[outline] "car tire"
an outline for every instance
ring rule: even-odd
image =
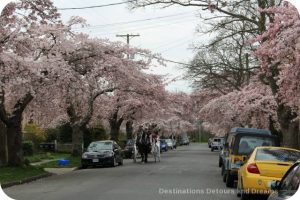
[[[222,164],[221,171],[221,176],[225,175],[224,174],[225,169],[223,165]]]
[[[226,177],[226,187],[232,188],[234,185],[234,176],[229,174],[231,173],[229,172],[227,172]]]
[[[211,152],[215,151],[213,150],[215,149],[211,148]]]
[[[123,165],[123,160],[122,157],[119,163],[118,161],[118,163],[120,166]]]
[[[245,193],[242,182],[241,185],[242,183],[241,190],[241,196],[240,194],[241,200],[250,200],[251,199],[251,195],[247,193]]]
[[[221,167],[222,167],[222,160],[220,156],[219,158],[219,162],[218,166]]]
[[[227,174],[224,168],[223,177],[223,182],[226,183]]]
[[[115,157],[113,157],[113,161],[111,165],[111,167],[116,167],[118,163],[117,162]]]
[[[87,167],[87,165],[81,165],[80,169],[81,168],[82,169],[86,169]]]

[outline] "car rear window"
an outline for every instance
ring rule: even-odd
[[[238,154],[249,155],[253,151],[255,147],[262,146],[275,146],[275,142],[274,138],[264,137],[248,136],[244,136],[240,138],[238,150]]]
[[[270,161],[274,161],[291,162],[296,162],[299,158],[300,160],[300,152],[298,151],[285,149],[265,148],[267,149],[258,149],[255,160],[265,161],[263,160]]]
[[[214,139],[214,142],[221,142],[221,139],[216,139],[218,138]]]

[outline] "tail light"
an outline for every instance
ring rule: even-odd
[[[260,174],[260,172],[256,164],[254,163],[252,163],[247,166],[247,171],[250,173],[256,174]]]

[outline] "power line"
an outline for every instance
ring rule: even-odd
[[[182,12],[184,13],[179,13],[170,15],[160,16],[161,17],[147,18],[138,20],[128,21],[119,22],[106,24],[99,25],[95,25],[86,27],[78,28],[73,28],[76,29],[91,29],[104,27],[109,26],[121,25],[134,23],[139,22],[151,21],[161,19],[173,17],[185,15],[194,15],[194,13],[186,12]],[[197,11],[196,9],[195,11]]]
[[[78,7],[62,8],[58,8],[58,10],[77,10],[84,9],[99,8],[113,6],[118,5],[134,2],[134,0],[133,0],[130,1],[120,2],[117,3],[105,4],[93,6],[82,7]]]
[[[132,32],[138,30],[145,30],[155,28],[168,26],[175,25],[182,23],[185,23],[186,21],[187,20],[182,21],[184,20],[177,21],[179,20],[177,19],[178,20],[173,23],[166,23],[157,25],[153,25],[149,26],[146,24],[142,26],[129,28],[122,31],[123,32]],[[115,34],[120,33],[120,31],[109,31],[111,32],[104,31],[106,32],[100,31],[90,31],[88,32],[90,33],[99,35],[100,33],[100,35]],[[196,19],[194,20],[189,20],[191,21],[195,21]],[[81,30],[83,31],[87,31],[89,30]],[[81,31],[79,30],[74,30],[77,31]]]

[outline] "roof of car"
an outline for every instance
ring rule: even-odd
[[[231,129],[231,133],[247,133],[260,134],[271,135],[271,131],[266,129],[263,129],[249,128],[236,127]]]
[[[99,142],[115,142],[112,140],[102,140],[100,141],[92,141],[96,143]]]
[[[291,148],[283,147],[268,146],[258,146],[260,147],[256,147],[256,149],[281,149],[288,150],[299,151],[300,153],[300,150]]]

